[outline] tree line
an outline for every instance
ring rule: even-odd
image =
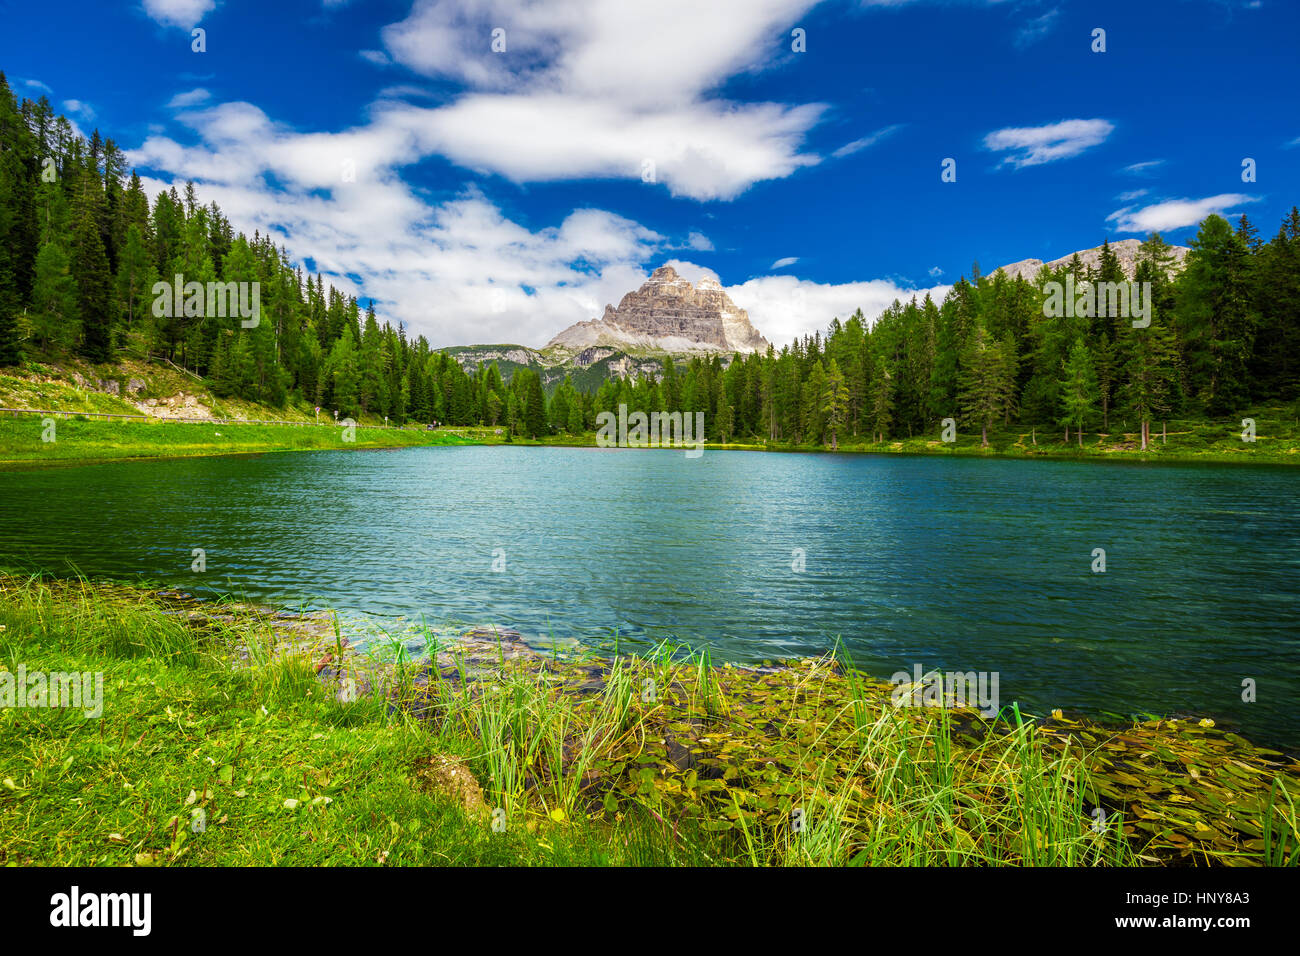
[[[1294,207],[1267,243],[1244,215],[1235,226],[1216,214],[1203,220],[1180,269],[1169,245],[1155,232],[1139,246],[1133,283],[1150,283],[1142,317],[1098,302],[1096,292],[1128,281],[1116,252],[1104,241],[1096,265],[1088,268],[1076,256],[1056,269],[1044,266],[1032,282],[1003,272],[960,279],[938,304],[930,296],[895,302],[872,324],[860,312],[781,349],[735,357],[724,369],[721,359],[692,359],[682,377],[670,363],[660,380],[606,381],[596,393],[596,410],[614,410],[621,401],[633,408],[707,413],[710,439],[756,438],[775,443],[836,445],[845,438],[883,441],[892,437],[937,434],[945,418],[982,435],[997,427],[1060,429],[1066,441],[1095,429],[1134,432],[1146,448],[1152,422],[1166,416],[1215,417],[1235,415],[1254,403],[1288,403],[1300,396],[1300,212]],[[1051,284],[1080,291],[1079,307],[1053,308]]]
[[[213,393],[281,407],[297,399],[339,412],[340,416],[383,415],[392,420],[494,426],[519,437],[592,430],[597,413],[618,410],[705,412],[710,440],[761,439],[774,443],[827,444],[934,433],[945,418],[982,433],[1007,426],[1060,428],[1068,441],[1094,429],[1138,432],[1145,447],[1151,423],[1167,415],[1224,417],[1255,403],[1292,401],[1300,391],[1300,213],[1294,208],[1267,242],[1243,215],[1235,227],[1215,214],[1203,221],[1180,270],[1158,233],[1141,243],[1134,282],[1151,284],[1142,327],[1112,309],[1051,309],[1049,282],[1083,289],[1127,281],[1118,258],[1105,242],[1095,268],[1074,260],[1029,280],[971,270],[937,304],[929,297],[894,303],[873,324],[859,311],[827,330],[765,353],[661,362],[659,374],[609,378],[593,391],[578,390],[567,376],[546,384],[537,369],[517,368],[506,380],[495,362],[467,371],[451,356],[377,318],[374,310],[295,266],[269,236],[236,234],[216,203],[201,204],[192,183],[159,192],[152,203],[112,139],[79,136],[45,99],[18,101],[0,72],[0,366],[71,352],[102,364],[130,354],[167,360],[206,378]],[[251,327],[201,311],[155,316],[153,285],[178,275],[186,281],[260,284],[260,321]]]

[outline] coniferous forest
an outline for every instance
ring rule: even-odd
[[[934,432],[945,418],[984,435],[998,425],[1063,431],[1066,440],[1092,430],[1136,432],[1146,447],[1151,423],[1167,416],[1230,417],[1252,403],[1287,403],[1300,394],[1300,211],[1294,207],[1270,239],[1243,215],[1234,225],[1214,214],[1202,222],[1181,270],[1158,233],[1144,240],[1134,281],[1151,285],[1150,325],[1138,329],[1122,314],[1045,316],[1046,282],[1122,283],[1127,278],[1107,244],[1092,270],[1077,261],[1029,280],[981,275],[977,264],[938,304],[928,297],[895,304],[874,322],[861,313],[831,320],[828,331],[761,354],[664,363],[659,377],[609,378],[593,392],[578,391],[568,377],[547,384],[533,369],[520,368],[507,381],[494,363],[467,373],[453,357],[398,329],[290,260],[269,236],[237,234],[215,203],[203,204],[193,184],[160,192],[152,203],[113,139],[79,136],[46,98],[18,100],[0,73],[0,365],[70,353],[101,364],[129,355],[167,361],[207,378],[213,393],[280,407],[292,399],[353,415],[388,416],[392,421],[501,426],[522,437],[591,431],[598,413],[619,408],[705,413],[709,439],[835,446],[847,439],[879,441]],[[260,283],[261,321],[253,328],[209,315],[155,317],[152,286],[177,274],[192,282]]]
[[[1269,919],[1268,868],[1300,868],[1300,560],[1300,136],[1294,119],[1300,3],[1090,3],[534,0],[0,2],[0,257],[0,893],[15,925],[192,941],[194,906],[241,866],[240,911],[291,932],[374,939],[367,919],[284,919],[283,866],[318,898],[396,867],[1002,868],[941,905],[969,923],[1015,906],[1060,922],[1060,868],[1073,868],[1071,927],[1247,930]],[[868,898],[897,922],[934,920],[935,894],[888,875]]]

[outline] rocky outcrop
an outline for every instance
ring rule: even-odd
[[[1134,278],[1141,242],[1136,239],[1124,239],[1109,244],[1109,248],[1117,258],[1126,278]],[[1000,267],[1002,272],[1010,279],[1021,277],[1031,282],[1035,280],[1044,264],[1043,260],[1031,258]],[[1100,261],[1102,246],[1082,250],[1046,263],[1049,268],[1055,269],[1068,264],[1076,254],[1083,266],[1088,269],[1095,269]],[[1181,270],[1183,261],[1190,250],[1182,246],[1170,246],[1169,251],[1172,257],[1171,275]]]
[[[136,407],[145,414],[155,418],[170,419],[214,419],[215,417],[210,407],[203,402],[199,396],[182,392],[163,399],[149,398],[137,403]]]
[[[655,270],[650,279],[637,290],[626,294],[617,307],[607,305],[604,314],[598,319],[576,323],[553,338],[546,348],[559,348],[589,354],[597,347],[627,350],[666,352],[678,354],[697,352],[731,353],[766,350],[768,342],[750,323],[747,313],[733,302],[715,279],[704,278],[696,286],[678,275],[672,267],[664,266]]]

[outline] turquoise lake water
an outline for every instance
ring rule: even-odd
[[[998,672],[1001,698],[1038,713],[1057,707],[1093,712],[1205,714],[1261,742],[1300,747],[1293,697],[1300,680],[1300,472],[1283,468],[998,461],[925,457],[800,455],[713,451],[691,460],[680,451],[496,447],[436,447],[382,451],[310,452],[110,464],[0,473],[0,564],[151,578],[193,591],[232,590],[258,600],[329,607],[382,620],[425,617],[430,624],[498,625],[568,641],[649,641],[667,637],[712,648],[715,658],[746,661],[824,653],[840,638],[861,667],[882,677],[915,667]],[[193,548],[207,552],[207,572],[190,571]],[[1242,680],[1257,681],[1257,701],[1242,702]],[[1092,571],[1096,548],[1105,549],[1106,573]]]

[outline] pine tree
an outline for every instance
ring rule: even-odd
[[[843,427],[848,408],[849,392],[843,375],[836,359],[830,358],[821,395],[821,411],[825,418],[826,427],[830,430],[832,451],[838,449],[837,437],[839,430]],[[728,405],[728,426],[730,426],[730,410]],[[723,407],[720,401],[719,417]]]
[[[870,385],[870,417],[873,439],[883,443],[889,431],[892,421],[894,387],[893,380],[887,363],[883,355],[877,357]]]
[[[1082,447],[1082,437],[1084,426],[1093,417],[1098,391],[1097,380],[1091,356],[1081,337],[1071,349],[1064,371],[1064,378],[1061,383],[1062,416],[1059,422],[1066,427],[1066,438],[1068,442],[1070,425],[1075,425],[1079,446]]]
[[[727,402],[727,397],[724,391],[719,393],[714,419],[714,430],[721,443],[726,444],[732,435],[734,427],[734,413],[733,406]],[[834,430],[831,436],[834,440]]]
[[[1258,400],[1282,400],[1300,393],[1300,209],[1293,206],[1274,239],[1260,248],[1258,266],[1254,273],[1255,294],[1252,298],[1260,311],[1260,324],[1250,365],[1252,396]]]
[[[544,394],[542,388],[540,374],[532,371],[527,371],[526,388],[524,406],[524,426],[529,437],[538,438],[545,434],[546,424],[546,415]]]
[[[1197,402],[1211,415],[1233,413],[1249,400],[1247,369],[1258,318],[1251,308],[1247,258],[1250,254],[1245,242],[1220,215],[1207,216],[1191,246],[1179,284],[1177,315],[1190,387]]]
[[[38,233],[35,212],[35,179],[36,141],[19,109],[4,74],[0,71],[0,366],[16,365],[21,359],[21,345],[18,318],[31,292]]]
[[[75,281],[71,274],[69,257],[59,241],[51,241],[42,245],[36,261],[31,313],[32,331],[37,344],[45,349],[62,350],[71,349],[77,340],[79,331],[78,293]]]
[[[138,325],[145,326],[148,320],[152,318],[152,288],[158,279],[139,227],[133,224],[128,227],[119,259],[119,265],[115,285],[116,300],[127,333],[134,331]],[[147,350],[152,340],[151,329],[145,328],[145,345]]]
[[[586,430],[586,424],[582,399],[581,394],[575,394],[574,399],[571,403],[569,410],[569,415],[567,425],[567,429],[570,434],[579,434]]]
[[[969,421],[981,425],[982,446],[988,447],[988,430],[1000,418],[1004,417],[1008,404],[1013,400],[1014,376],[1002,345],[994,340],[983,324],[976,327],[962,360],[962,368],[958,378],[960,391],[959,400],[962,411]]]
[[[1144,328],[1130,328],[1125,334],[1127,359],[1123,372],[1123,395],[1128,407],[1139,420],[1141,450],[1147,450],[1150,439],[1150,422],[1153,416],[1169,411],[1175,371],[1176,348],[1166,313],[1169,297],[1155,293],[1161,282],[1167,248],[1156,235],[1155,242],[1144,246],[1136,268],[1135,281],[1152,283],[1150,324]]]
[[[78,309],[81,319],[82,334],[81,351],[91,362],[108,362],[112,355],[113,333],[112,310],[112,282],[108,259],[92,208],[87,203],[78,219],[74,233],[74,255],[72,269],[78,289]]]
[[[332,403],[339,414],[340,420],[345,417],[356,419],[360,414],[360,397],[359,393],[360,377],[355,346],[351,328],[344,326],[340,337],[331,351],[326,364],[326,372],[332,387],[331,393]]]

